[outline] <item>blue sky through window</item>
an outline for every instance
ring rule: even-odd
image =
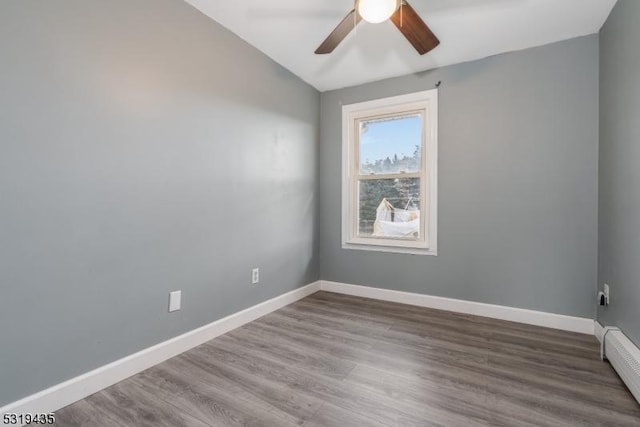
[[[367,162],[374,163],[378,160],[383,160],[388,157],[392,160],[395,154],[400,158],[405,156],[412,157],[416,147],[421,145],[422,119],[420,115],[411,115],[402,117],[378,121],[370,121],[366,122],[366,131],[361,132],[360,141],[360,159],[363,164]]]

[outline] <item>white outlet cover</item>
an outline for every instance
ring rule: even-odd
[[[172,291],[174,292],[170,292],[169,301],[169,312],[172,312],[177,311],[181,309],[181,291]]]
[[[254,268],[252,271],[252,284],[256,284],[259,283],[259,268]]]

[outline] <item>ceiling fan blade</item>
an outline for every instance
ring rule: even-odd
[[[317,54],[327,54],[332,52],[339,44],[355,27],[362,19],[355,9],[347,15],[318,48],[315,52]]]
[[[392,15],[390,19],[419,53],[421,56],[438,46],[440,42],[438,39],[416,12],[405,0],[401,0],[401,7]]]

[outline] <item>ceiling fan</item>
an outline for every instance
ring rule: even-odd
[[[390,20],[400,31],[420,54],[423,55],[435,48],[440,42],[434,34],[406,0],[355,0],[354,7],[318,48],[314,53],[319,54],[330,54],[358,24],[362,20],[372,23],[378,23]]]

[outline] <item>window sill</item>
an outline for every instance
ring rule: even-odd
[[[363,244],[347,242],[342,242],[342,249],[357,250],[370,251],[402,254],[419,255],[436,256],[438,255],[437,250],[429,248],[406,247],[377,245],[369,244]]]

